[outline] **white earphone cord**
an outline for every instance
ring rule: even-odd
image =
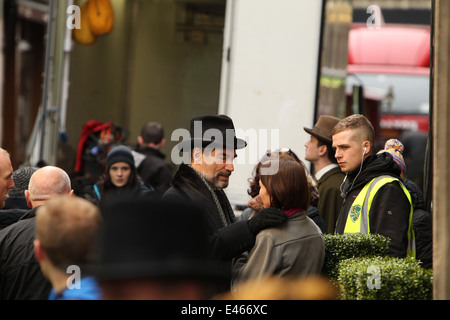
[[[351,190],[357,178],[361,172],[366,148],[365,148],[363,153],[362,156],[361,162],[358,174],[357,174],[352,183],[350,188],[347,190]],[[342,189],[342,187],[346,180],[348,175],[348,173],[347,173],[342,183],[341,184],[340,188],[341,194],[342,197],[345,198],[345,194]]]

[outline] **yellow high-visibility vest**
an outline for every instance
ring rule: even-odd
[[[415,258],[416,254],[415,243],[415,238],[412,221],[413,211],[413,207],[410,193],[409,192],[399,179],[387,175],[383,175],[373,179],[368,183],[364,187],[353,202],[348,214],[344,230],[344,234],[370,234],[369,214],[373,199],[380,188],[386,184],[394,181],[398,181],[410,203],[410,210],[408,230],[408,241],[407,256]]]

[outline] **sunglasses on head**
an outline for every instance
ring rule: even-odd
[[[277,149],[269,149],[266,151],[266,155],[270,155],[270,153],[292,153],[292,150],[289,148],[279,148]]]
[[[278,158],[280,154],[285,153],[292,155],[293,154],[290,148],[280,148],[276,149],[268,149],[264,154],[262,158],[262,161],[270,160],[273,156],[274,157]]]

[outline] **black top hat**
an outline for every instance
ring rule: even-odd
[[[248,144],[242,139],[236,138],[235,130],[233,122],[231,118],[225,115],[205,115],[192,118],[190,122],[190,138],[182,141],[177,145],[180,150],[190,150],[194,147],[199,147],[204,148],[204,147],[232,149],[242,149]]]
[[[221,279],[229,277],[229,271],[225,264],[211,259],[209,253],[208,236],[202,209],[194,203],[170,201],[154,197],[143,197],[136,196],[119,200],[102,207],[104,223],[96,254],[98,261],[88,268],[87,273],[95,276],[100,280],[113,280],[137,278],[164,278]]]

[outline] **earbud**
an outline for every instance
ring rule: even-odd
[[[367,150],[366,146],[364,149],[363,155],[365,155]]]

